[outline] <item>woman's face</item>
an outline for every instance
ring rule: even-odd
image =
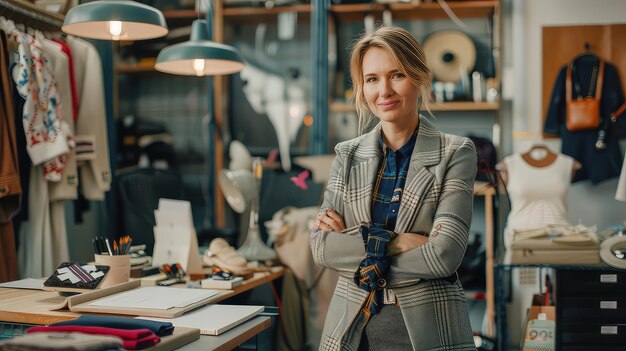
[[[365,99],[370,109],[382,122],[403,124],[410,120],[415,118],[417,114],[417,105],[420,92],[400,70],[398,66],[394,63],[392,56],[383,49],[378,47],[371,47],[365,53],[362,64],[364,84],[363,89]]]

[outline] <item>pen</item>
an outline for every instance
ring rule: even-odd
[[[113,251],[110,245],[109,239],[107,237],[105,240],[106,246],[110,255],[114,255]]]
[[[92,238],[92,243],[94,250],[95,254],[96,254],[100,255],[101,253],[98,247],[97,243],[97,239],[95,237],[93,240]]]

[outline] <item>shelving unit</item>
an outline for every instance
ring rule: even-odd
[[[442,7],[437,3],[420,3],[419,4],[409,3],[378,4],[374,3],[352,4],[339,4],[330,6],[330,12],[338,15],[345,20],[362,20],[363,16],[369,14],[381,15],[384,10],[389,9],[392,13],[395,19],[405,20],[422,19],[443,19],[448,18],[446,13]],[[482,18],[490,16],[498,9],[499,1],[454,1],[447,4],[457,17],[462,18]]]
[[[472,102],[451,102],[437,103],[431,102],[429,106],[430,110],[434,112],[470,111],[497,111],[500,107],[499,103],[494,103],[480,102],[476,103]],[[356,112],[355,106],[347,103],[331,103],[329,106],[329,112]]]

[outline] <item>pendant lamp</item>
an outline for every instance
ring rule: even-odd
[[[110,40],[140,40],[156,38],[164,36],[168,33],[166,21],[161,11],[147,5],[127,0],[102,0],[82,4],[71,8],[65,17],[62,31],[72,35],[91,39]]]
[[[206,20],[196,19],[192,24],[192,29],[189,41],[164,48],[157,57],[155,69],[162,72],[179,75],[199,76],[212,75],[224,75],[239,72],[244,66],[243,60],[238,52],[235,48],[209,40],[208,21]]]

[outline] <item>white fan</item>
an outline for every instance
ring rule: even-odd
[[[249,210],[250,212],[250,219],[245,241],[237,251],[249,261],[262,261],[276,259],[276,253],[263,242],[261,238],[258,222],[259,194],[262,175],[262,165],[260,157],[253,160],[253,171],[242,169],[232,171],[230,170],[222,170],[219,179],[220,186],[228,203],[236,212],[241,214]]]

